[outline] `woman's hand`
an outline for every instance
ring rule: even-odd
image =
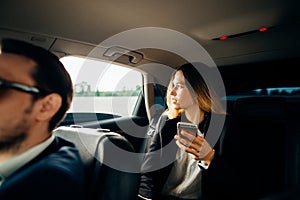
[[[195,135],[185,130],[182,130],[180,134],[181,135],[175,135],[176,143],[178,146],[180,148],[186,152],[191,154],[193,155],[195,160],[204,160],[210,162],[214,154],[214,150],[212,148],[204,138],[204,137],[197,135]]]

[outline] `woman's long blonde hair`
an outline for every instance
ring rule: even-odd
[[[174,118],[180,115],[183,110],[177,110],[172,108],[170,101],[171,101],[170,94],[172,90],[173,86],[173,81],[176,71],[182,71],[185,78],[187,88],[188,88],[192,95],[198,103],[200,110],[205,112],[209,112],[221,114],[225,114],[226,113],[222,107],[218,97],[215,91],[212,87],[208,87],[209,84],[207,84],[200,73],[201,72],[208,72],[209,67],[202,63],[187,63],[177,68],[173,73],[171,77],[170,82],[168,86],[167,97],[167,103],[168,109],[165,111],[169,118]]]

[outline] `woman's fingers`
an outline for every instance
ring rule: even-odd
[[[211,148],[210,146],[205,140],[202,136],[196,136],[187,132],[188,131],[183,131],[182,130],[181,135],[176,135],[175,138],[177,140],[176,143],[178,146],[180,148],[188,153],[192,154],[194,155],[194,159],[199,160],[207,154]]]
[[[190,145],[188,146],[193,145],[193,148],[196,148],[197,146],[201,147],[204,141],[204,138],[201,136],[195,135],[183,130],[181,133],[180,138],[184,142],[189,144]],[[185,139],[186,141],[186,142],[184,141]]]
[[[175,138],[177,141],[178,146],[183,149],[186,150],[186,148],[194,149],[195,152],[199,152],[201,149],[202,145],[204,141],[204,139],[203,138],[199,136],[195,137],[196,136],[191,136],[191,134],[188,134],[188,133],[184,135],[179,136],[177,135],[176,134]]]

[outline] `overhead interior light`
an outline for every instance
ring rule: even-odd
[[[226,40],[230,38],[233,38],[242,36],[254,33],[260,32],[264,32],[269,30],[273,27],[262,27],[260,28],[255,30],[244,32],[231,35],[227,35],[226,37],[226,35],[219,37],[211,39],[213,40]]]
[[[228,39],[228,36],[223,36],[218,38],[220,39],[218,40],[224,40]]]
[[[263,32],[268,30],[268,28],[264,27],[263,27],[258,30],[261,32]]]

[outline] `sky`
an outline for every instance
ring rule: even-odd
[[[142,77],[141,73],[131,69],[123,67],[119,67],[113,64],[99,61],[100,60],[94,60],[88,59],[81,57],[68,56],[60,59],[69,73],[74,84],[82,83],[83,82],[87,82],[91,85],[91,89],[94,91],[97,84],[99,91],[117,91],[125,89],[123,88],[130,89],[135,89],[137,85],[142,85]]]

